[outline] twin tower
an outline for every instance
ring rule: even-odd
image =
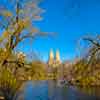
[[[60,63],[61,65],[60,54],[58,50],[57,49],[55,57],[53,51],[54,50],[51,50],[49,55],[49,59],[48,64],[53,67],[57,67]]]

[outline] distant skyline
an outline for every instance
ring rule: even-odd
[[[53,32],[57,33],[57,36],[53,38],[53,37],[44,38],[40,37],[35,39],[32,46],[28,45],[28,40],[24,41],[24,44],[27,46],[22,46],[22,44],[19,45],[19,50],[26,52],[30,51],[30,48],[37,52],[41,55],[41,59],[44,61],[47,61],[48,59],[49,53],[51,49],[53,49],[55,53],[57,49],[58,51],[59,49],[61,60],[70,60],[74,59],[77,55],[76,49],[77,47],[77,41],[83,36],[89,33],[92,34],[96,34],[96,33],[100,34],[100,0],[43,0],[43,2],[39,6],[47,11],[43,14],[42,13],[43,19],[43,21],[37,22],[36,25],[43,31],[49,32]],[[0,0],[0,3],[4,1]],[[5,1],[7,0],[3,0]]]

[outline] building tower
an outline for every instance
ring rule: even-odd
[[[60,63],[60,54],[58,49],[56,52],[56,60],[55,58],[56,62]]]
[[[49,65],[52,65],[54,61],[54,56],[52,48],[50,51],[49,59],[49,63],[48,61]]]

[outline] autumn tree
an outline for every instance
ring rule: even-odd
[[[43,36],[47,35],[47,32],[41,32],[39,28],[35,27],[35,21],[39,21],[43,18],[39,15],[44,12],[44,10],[38,7],[40,2],[40,0],[6,0],[4,1],[8,4],[6,5],[0,4],[0,36],[0,75],[0,91],[2,87],[2,91],[4,95],[6,100],[12,100],[11,95],[12,97],[16,94],[11,93],[13,92],[12,90],[16,91],[16,82],[18,82],[14,76],[10,71],[5,68],[3,66],[6,66],[7,63],[14,63],[18,65],[19,67],[19,62],[17,60],[13,61],[9,61],[9,57],[13,54],[12,53],[19,43],[20,43],[24,40],[29,38],[30,39],[35,39],[36,36]],[[1,69],[2,67],[4,68],[2,69]]]
[[[92,63],[95,58],[99,58],[100,56],[100,35],[99,35],[92,37],[93,36],[87,37],[85,37],[82,39],[90,43],[91,45],[91,46],[88,51],[88,54],[85,56],[88,56],[89,60],[89,64]]]
[[[86,49],[83,51],[87,51],[85,55],[82,57],[81,57],[80,61],[73,65],[74,67],[73,71],[74,75],[73,73],[74,76],[73,76],[75,80],[76,85],[77,83],[81,85],[89,86],[93,85],[91,86],[96,86],[100,85],[100,66],[99,68],[100,64],[100,35],[95,36],[91,37],[93,36],[87,36],[81,39],[83,39],[85,43],[85,45],[88,45],[88,48],[84,48]],[[86,44],[87,43],[89,44]]]
[[[30,39],[34,39],[37,36],[43,36],[48,34],[46,32],[42,32],[36,27],[35,26],[35,21],[40,21],[42,19],[40,15],[41,15],[42,12],[44,12],[44,10],[38,7],[40,1],[38,0],[20,0],[22,1],[18,0],[6,0],[6,1],[8,4],[8,10],[5,4],[0,10],[0,29],[2,30],[1,33],[0,41],[0,45],[5,48],[4,54],[5,52],[6,54],[4,58],[3,64],[7,63],[6,62],[7,57],[8,58],[12,51],[13,50],[16,48],[19,43],[28,38]],[[11,7],[13,8],[10,8]]]

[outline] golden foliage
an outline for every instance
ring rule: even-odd
[[[8,88],[16,89],[17,87],[17,82],[15,78],[11,73],[11,72],[5,69],[2,69],[1,73],[0,74],[0,87],[3,88],[10,87]]]
[[[6,100],[13,100],[14,97],[19,88],[20,85],[18,83],[16,79],[10,71],[4,68],[2,68],[2,70],[0,72],[0,91],[2,92],[5,99]]]
[[[11,17],[12,15],[12,13],[11,12],[6,10],[7,11],[2,12],[2,15],[7,17]]]
[[[100,85],[100,68],[98,67],[100,64],[99,62],[95,61],[94,59],[93,63],[94,61],[94,64],[88,66],[87,63],[81,60],[81,61],[76,64],[77,65],[72,65],[74,66],[73,71],[73,77],[75,81],[75,84],[79,84],[85,86],[92,86],[90,85],[95,86],[98,85],[96,86]],[[95,63],[96,62],[96,65]]]
[[[41,80],[46,79],[46,73],[45,64],[44,64],[40,62],[36,61],[37,62],[32,62],[32,67],[31,74],[32,72],[32,77],[33,81],[35,79]]]
[[[9,32],[8,31],[4,31],[3,34],[3,38],[7,38],[9,36]]]
[[[26,39],[28,35],[28,38],[32,36],[33,38],[33,34],[30,33],[32,33],[36,33],[40,35],[41,31],[34,27],[33,22],[33,21],[42,19],[41,18],[40,15],[39,17],[41,11],[37,4],[38,4],[37,1],[39,0],[36,0],[36,4],[35,2],[29,3],[31,4],[29,8],[25,9],[24,10],[24,6],[28,7],[27,5],[29,5],[28,2],[23,5],[24,4],[19,0],[20,4],[21,2],[23,6],[22,7],[21,9],[16,7],[16,12],[11,11],[8,11],[6,7],[4,8],[6,9],[2,10],[2,15],[6,21],[6,22],[2,23],[4,24],[0,23],[0,24],[3,28],[3,30],[1,34],[0,40],[0,44],[3,44],[3,48],[0,48],[0,88],[5,89],[10,89],[7,91],[11,91],[15,92],[18,87],[20,82],[17,77],[18,77],[22,76],[19,74],[20,75],[16,77],[17,74],[15,75],[14,73],[19,73],[16,71],[20,71],[22,75],[23,76],[27,79],[31,77],[33,80],[36,79],[45,79],[46,75],[46,71],[45,66],[43,63],[39,62],[32,62],[31,68],[25,68],[24,64],[22,64],[22,66],[18,63],[25,63],[25,59],[24,58],[20,56],[21,57],[17,59],[17,55],[15,59],[11,58],[14,48],[22,41],[20,40]],[[24,33],[27,32],[30,34],[28,34]],[[11,67],[13,67],[14,65],[15,69]],[[12,5],[15,6],[17,5]],[[9,65],[9,69],[8,67]],[[16,16],[15,14],[16,13]],[[16,62],[13,62],[14,61]],[[4,63],[5,62],[7,63]]]

